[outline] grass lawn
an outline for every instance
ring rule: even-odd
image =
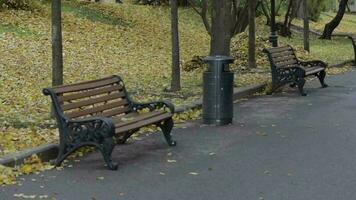
[[[343,18],[339,26],[335,29],[335,33],[339,32],[344,33],[352,33],[356,34],[356,15],[354,14],[350,14],[346,13]],[[329,12],[324,12],[326,13],[322,13],[318,22],[316,22],[310,21],[310,27],[321,32],[323,31],[325,24],[326,24],[332,20],[336,14],[337,13]],[[297,19],[294,21],[293,22],[294,24],[302,26],[304,21]]]
[[[315,58],[324,60],[330,64],[339,63],[343,61],[353,59],[354,57],[354,53],[352,43],[349,39],[341,37],[333,37],[332,40],[320,40],[317,35],[311,34],[311,38],[310,42],[311,48],[311,56]],[[335,29],[335,33],[356,33],[356,15],[350,14],[345,14],[345,15],[339,26]],[[335,13],[322,13],[318,22],[310,21],[310,28],[318,31],[322,32],[326,23],[327,23],[334,17]],[[303,46],[303,38],[302,34],[295,34],[295,32],[291,38],[282,38],[282,42],[288,43],[294,46]],[[293,24],[303,27],[303,21],[300,19],[294,19]],[[277,20],[281,21],[283,20],[283,16],[279,16]]]
[[[169,7],[157,7],[133,5],[129,3],[111,5],[90,3],[76,3],[72,1],[63,1],[64,74],[65,83],[69,83],[97,78],[114,74],[122,75],[126,86],[133,96],[141,101],[160,98],[165,98],[172,101],[177,105],[200,98],[202,90],[202,69],[190,71],[182,71],[182,91],[177,93],[169,93],[163,92],[163,88],[169,88],[171,67],[170,12]],[[56,124],[49,118],[50,100],[41,93],[42,88],[51,86],[51,34],[50,5],[45,5],[42,12],[17,11],[9,10],[0,12],[0,156],[26,148],[36,146],[40,144],[53,142],[57,140],[57,130],[50,127],[43,126]],[[269,29],[264,23],[263,18],[258,18],[257,37],[257,58],[258,68],[253,70],[247,69],[247,34],[243,33],[235,37],[232,44],[232,54],[237,58],[232,68],[236,73],[235,84],[239,87],[270,80],[269,66],[265,56],[262,52],[263,48],[269,47],[268,37]],[[182,8],[178,11],[180,15],[180,30],[181,62],[183,67],[194,55],[201,56],[208,55],[210,42],[209,37],[199,17],[192,9]],[[341,38],[330,41],[323,41],[313,37],[311,43],[311,55],[302,50],[302,35],[295,34],[292,38],[280,38],[281,45],[292,44],[298,51],[298,56],[307,59],[322,59],[330,63],[334,63],[352,58],[351,44]],[[199,117],[199,110],[176,117],[186,119]],[[355,17],[348,16],[347,21],[356,21]],[[345,70],[337,69],[330,72],[335,73]]]

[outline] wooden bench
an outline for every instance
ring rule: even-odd
[[[123,82],[119,76],[111,76],[102,79],[43,89],[43,93],[50,96],[52,100],[55,115],[58,125],[60,136],[60,140],[59,153],[55,165],[60,165],[65,158],[80,147],[85,146],[93,146],[100,150],[109,169],[116,170],[118,165],[112,161],[111,155],[116,143],[123,143],[134,133],[142,127],[149,125],[156,125],[161,129],[169,146],[175,146],[176,142],[171,139],[170,133],[174,124],[172,118],[174,111],[174,107],[171,103],[162,101],[146,103],[138,103],[132,100],[128,95]]]
[[[313,75],[317,76],[323,88],[327,87],[324,81],[326,74],[325,70],[328,65],[321,61],[307,61],[309,62],[300,61],[296,56],[295,52],[291,46],[285,46],[281,47],[276,47],[263,50],[268,56],[270,62],[272,78],[272,88],[270,94],[280,87],[284,85],[289,83],[293,87],[297,84],[300,94],[303,96],[307,96],[303,89],[305,82],[305,77]]]

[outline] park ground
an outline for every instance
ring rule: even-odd
[[[180,32],[182,79],[182,91],[177,93],[164,92],[163,88],[168,88],[170,83],[170,62],[171,58],[170,49],[170,11],[168,7],[157,7],[133,5],[129,3],[114,5],[79,3],[71,1],[63,1],[64,68],[64,78],[66,83],[71,83],[76,81],[93,79],[113,74],[118,74],[122,76],[130,93],[136,98],[144,101],[154,99],[171,99],[175,105],[180,105],[200,98],[202,90],[202,75],[203,67],[194,70],[190,69],[197,56],[201,57],[209,53],[209,38],[199,17],[192,9],[180,8]],[[51,86],[51,64],[50,5],[45,4],[41,10],[35,12],[6,10],[0,12],[0,128],[0,156],[47,143],[57,142],[58,134],[55,128],[55,123],[49,116],[50,100],[41,93],[42,88]],[[262,16],[257,22],[257,58],[258,68],[252,70],[247,68],[247,34],[243,33],[234,38],[232,45],[232,53],[236,60],[232,67],[235,73],[235,86],[245,86],[270,80],[269,66],[262,49],[270,46],[268,40],[269,31]],[[302,50],[302,35],[295,33],[292,38],[280,38],[281,45],[291,44],[298,50],[298,56],[304,59],[321,59],[332,65],[353,58],[353,52],[351,42],[344,38],[334,38],[330,41],[319,40],[316,36],[312,36],[310,54]],[[0,166],[0,171],[18,175],[38,170],[43,166],[32,165],[38,159],[34,158],[28,164],[16,169],[5,169]],[[355,15],[346,15],[345,19],[336,31],[343,32],[355,32],[356,22]],[[200,118],[201,110],[194,110],[175,116],[176,122]],[[320,29],[322,24],[330,19],[330,13],[323,13],[321,23],[313,23],[311,28]],[[342,73],[351,70],[350,66],[328,70],[329,74]],[[142,132],[155,132],[153,128],[149,127]],[[13,178],[9,181],[7,175],[6,180],[2,179],[0,182],[13,182]]]
[[[307,199],[320,200],[346,200],[355,199],[356,176],[354,170],[356,164],[355,153],[356,136],[353,132],[356,128],[354,121],[356,117],[356,70],[342,75],[328,76],[329,88],[321,89],[318,80],[309,81],[306,87],[307,97],[302,97],[294,89],[270,96],[259,96],[236,103],[234,109],[234,120],[232,125],[221,127],[202,126],[199,122],[191,124],[184,129],[173,129],[173,137],[179,144],[175,147],[168,147],[160,133],[141,137],[140,141],[130,141],[127,145],[117,146],[113,153],[113,159],[119,162],[119,169],[115,171],[107,170],[99,153],[93,153],[83,158],[66,163],[66,167],[24,176],[19,184],[0,188],[0,199],[44,198],[65,200],[78,199],[105,199],[145,200],[149,199],[190,200],[214,200],[218,199],[231,200],[303,200]]]

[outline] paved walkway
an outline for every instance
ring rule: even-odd
[[[110,171],[103,167],[103,162],[99,154],[95,153],[84,158],[78,163],[73,163],[73,167],[60,171],[54,170],[32,175],[26,176],[22,186],[9,186],[0,188],[0,200],[15,199],[12,194],[19,193],[40,195],[45,194],[60,200],[84,200],[88,199],[107,200],[121,199],[134,200],[349,200],[356,199],[356,87],[356,71],[343,75],[333,76],[326,79],[330,87],[322,90],[316,82],[306,84],[307,97],[300,97],[296,91],[270,96],[263,96],[240,102],[235,105],[235,119],[233,125],[222,127],[195,127],[174,130],[174,137],[178,142],[178,146],[174,148],[167,147],[161,134],[151,135],[143,140],[117,147],[114,153],[114,159],[120,163],[118,171]]]

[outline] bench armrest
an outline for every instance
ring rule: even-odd
[[[319,60],[314,60],[312,61],[299,61],[299,64],[304,67],[317,67],[317,66],[325,68],[327,67],[327,63],[324,62]]]
[[[132,101],[132,108],[135,110],[140,110],[145,108],[149,108],[151,111],[155,109],[164,108],[168,108],[172,114],[173,114],[175,110],[174,106],[171,102],[167,101],[156,101],[144,103],[140,103]]]
[[[65,123],[66,128],[70,130],[70,132],[85,133],[86,137],[94,137],[91,139],[100,139],[111,137],[113,137],[115,133],[115,126],[113,121],[109,118],[92,117],[92,118],[81,119],[75,120],[66,120]]]

